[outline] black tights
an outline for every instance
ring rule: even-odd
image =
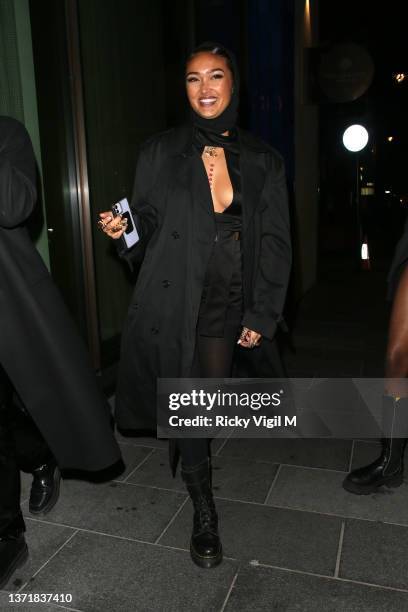
[[[225,333],[225,337],[210,337],[197,335],[196,340],[196,345],[191,374],[191,378],[223,378],[230,377],[234,350],[237,338],[237,330],[234,328]],[[190,469],[206,460],[210,454],[210,447],[209,440],[204,438],[179,438],[177,442],[181,457],[183,468]]]
[[[231,376],[232,363],[234,350],[236,343],[237,335],[235,329],[224,336],[226,337],[210,337],[197,335],[195,352],[192,366],[191,377],[212,378],[225,378]]]

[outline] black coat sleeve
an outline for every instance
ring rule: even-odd
[[[36,188],[31,176],[35,175],[35,162],[30,143],[27,134],[27,142],[21,143],[14,147],[10,155],[8,155],[7,150],[0,152],[0,226],[4,228],[12,228],[24,223],[32,213],[36,200]],[[19,157],[24,158],[24,163],[22,168],[19,167]],[[24,170],[29,161],[32,167],[26,173]],[[32,154],[27,156],[27,149]]]
[[[145,144],[140,150],[137,163],[130,207],[132,212],[133,220],[137,229],[140,239],[132,248],[128,249],[125,243],[121,240],[118,246],[119,255],[127,261],[131,267],[135,264],[140,263],[143,258],[147,245],[151,237],[158,225],[158,211],[150,202],[150,194],[154,179],[154,166],[151,146]]]
[[[282,158],[272,153],[269,160],[270,165],[264,193],[266,202],[261,213],[261,240],[259,257],[252,296],[252,302],[244,313],[242,324],[248,328],[262,334],[265,338],[272,339],[276,331],[277,325],[282,319],[282,315],[289,279],[292,259],[288,199],[284,165]]]

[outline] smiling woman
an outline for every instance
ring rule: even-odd
[[[188,60],[186,79],[186,92],[192,110],[194,124],[202,130],[208,128],[208,121],[210,120],[213,133],[229,137],[229,130],[224,128],[229,125],[235,125],[238,103],[237,93],[234,96],[234,80],[237,73],[228,57],[219,53],[220,49],[216,47],[217,53],[207,50],[204,45],[197,53],[193,53]],[[225,211],[233,201],[233,189],[222,142],[214,142],[214,146],[206,146],[203,151],[202,157],[207,174],[212,196],[214,210],[217,214]]]
[[[239,76],[234,56],[218,44],[207,43],[195,49],[187,60],[185,71],[186,92],[191,108],[189,121],[185,125],[155,136],[143,146],[139,156],[131,205],[141,240],[135,247],[120,254],[129,261],[142,263],[122,338],[122,352],[117,393],[116,416],[119,427],[126,430],[155,430],[156,378],[225,378],[230,376],[236,351],[260,350],[257,346],[271,341],[281,318],[290,271],[291,253],[285,174],[281,156],[264,142],[237,127]],[[198,566],[210,568],[222,561],[222,551],[212,490],[208,440],[175,438],[170,441],[171,466],[175,474],[179,453],[182,461],[182,476],[194,505],[194,525],[190,547],[192,559]],[[113,238],[120,238],[125,230],[120,220],[105,211],[101,216],[104,233]]]
[[[188,72],[186,76],[186,87],[188,99],[193,110],[197,113],[206,118],[215,118],[222,114],[230,103],[233,92],[233,79],[232,72],[228,65],[227,59],[221,55],[217,55],[207,52],[202,52],[192,56],[188,65]]]

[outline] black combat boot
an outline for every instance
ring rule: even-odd
[[[351,471],[343,482],[343,488],[349,492],[360,495],[370,494],[383,485],[390,487],[399,487],[403,481],[403,468],[404,452],[407,440],[408,430],[408,403],[407,398],[396,400],[390,396],[384,396],[383,401],[383,429],[386,437],[381,440],[382,446],[381,454],[375,461],[368,465]]]
[[[208,458],[204,462],[190,469],[182,467],[181,473],[194,506],[193,530],[190,543],[190,549],[192,560],[199,566],[203,568],[211,568],[216,566],[222,562],[222,548],[218,532],[218,519],[213,498],[211,486],[210,465]]]

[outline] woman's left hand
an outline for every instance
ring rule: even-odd
[[[243,327],[238,343],[241,346],[245,348],[253,348],[259,346],[262,338],[261,334],[255,331],[249,329],[245,327]]]

